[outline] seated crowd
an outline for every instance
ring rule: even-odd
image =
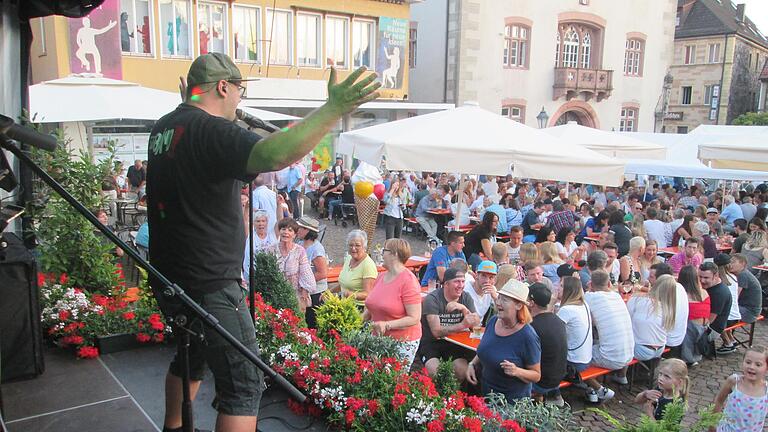
[[[509,401],[531,397],[562,405],[561,384],[566,379],[576,383],[591,403],[607,400],[615,394],[608,383],[627,384],[627,368],[637,362],[652,362],[667,356],[660,369],[671,381],[684,379],[686,367],[702,361],[702,341],[720,342],[716,355],[735,353],[738,344],[729,328],[738,323],[754,323],[762,313],[763,296],[757,267],[768,258],[768,232],[766,228],[768,186],[749,186],[736,195],[718,190],[708,196],[700,185],[674,188],[668,184],[647,184],[641,197],[631,182],[618,189],[576,185],[573,191],[540,182],[530,184],[504,177],[470,181],[461,189],[454,175],[387,175],[385,209],[387,236],[382,252],[384,269],[381,273],[368,253],[367,233],[356,229],[347,234],[347,252],[333,293],[356,298],[374,333],[399,339],[403,360],[420,362],[434,375],[441,361],[451,361],[457,378],[486,392],[503,393]],[[317,237],[319,222],[308,217],[290,218],[287,212],[255,213],[254,249],[273,252],[308,314],[321,302],[320,294],[329,288],[326,277],[329,262]],[[419,280],[405,265],[412,251],[397,225],[410,214],[429,240],[437,244]],[[321,215],[333,214],[336,206],[325,198],[344,189],[348,177],[337,183],[331,170],[313,191]],[[465,218],[454,213],[461,202],[477,222],[466,229],[448,231],[435,209],[448,209],[462,226]],[[448,335],[485,328],[475,352],[446,340]],[[654,393],[641,393],[635,401],[647,404],[653,415],[667,393],[655,388]],[[580,374],[593,366],[612,371],[603,385],[595,378],[580,380]],[[252,199],[256,204],[263,194],[277,210],[287,201],[257,188]]]

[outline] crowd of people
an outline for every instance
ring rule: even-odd
[[[727,328],[738,322],[754,323],[762,312],[763,292],[757,267],[768,258],[768,186],[747,184],[735,192],[717,189],[708,194],[703,184],[672,186],[666,183],[645,183],[641,188],[631,181],[618,188],[535,182],[529,183],[506,177],[479,176],[461,184],[455,174],[384,174],[383,224],[386,235],[382,258],[384,270],[381,274],[369,253],[367,233],[354,229],[347,235],[347,252],[336,284],[327,284],[328,259],[318,238],[319,222],[296,211],[293,195],[289,200],[265,186],[265,175],[258,177],[249,208],[255,209],[254,249],[274,253],[310,317],[326,290],[355,299],[374,333],[399,339],[404,361],[422,363],[430,374],[435,374],[441,361],[452,360],[455,377],[485,394],[498,391],[510,401],[528,397],[561,405],[560,382],[568,378],[584,389],[586,401],[599,402],[612,398],[616,392],[594,379],[580,380],[580,373],[592,365],[613,371],[606,382],[627,385],[627,368],[632,361],[661,361],[658,381],[635,397],[652,417],[660,418],[664,407],[675,397],[685,397],[688,391],[687,370],[709,354],[700,341],[708,343],[718,356],[737,352],[737,342]],[[721,430],[742,430],[750,424],[761,425],[768,408],[764,383],[768,350],[756,347],[746,349],[743,372],[727,380],[715,403],[725,414]],[[339,205],[353,203],[350,175],[340,160],[324,174],[303,175],[305,193],[321,218],[333,217]],[[405,264],[412,252],[409,243],[401,238],[404,224],[413,219],[435,248],[418,278]],[[452,333],[485,329],[475,353],[444,339]],[[759,415],[745,419],[743,410],[733,405],[760,394]],[[435,209],[448,209],[446,217]],[[292,246],[297,239],[305,248]],[[465,210],[457,214],[459,201]]]

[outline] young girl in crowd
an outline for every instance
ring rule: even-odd
[[[665,409],[667,405],[677,399],[687,400],[689,387],[689,383],[688,370],[686,364],[682,360],[671,358],[662,361],[658,369],[658,375],[657,386],[653,389],[646,390],[638,394],[635,398],[635,403],[640,403],[644,404],[644,410],[647,415],[657,420],[661,420]]]
[[[717,432],[759,432],[763,430],[765,418],[768,411],[768,385],[765,378],[768,367],[768,349],[764,347],[755,345],[747,349],[742,365],[742,373],[734,374],[727,378],[715,399],[715,412],[723,412],[723,416],[717,428]]]

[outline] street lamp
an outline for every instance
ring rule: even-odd
[[[537,116],[538,124],[540,129],[545,128],[547,125],[549,118],[549,116],[545,110],[543,106],[541,111]]]

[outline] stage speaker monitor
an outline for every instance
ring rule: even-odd
[[[0,250],[0,381],[4,383],[13,380],[32,378],[42,374],[44,370],[42,336],[36,262],[34,257],[17,236],[11,233],[2,233],[3,244],[7,243],[6,247]]]

